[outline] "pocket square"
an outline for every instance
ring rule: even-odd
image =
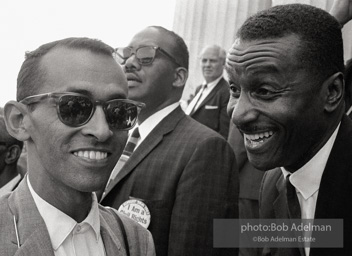
[[[218,109],[218,106],[205,105],[205,109]]]

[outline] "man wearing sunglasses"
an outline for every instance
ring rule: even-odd
[[[128,80],[129,98],[146,103],[146,107],[142,109],[138,119],[138,127],[140,135],[136,148],[113,181],[115,186],[106,192],[101,204],[118,208],[129,200],[136,200],[146,206],[150,213],[150,223],[148,228],[153,235],[157,256],[170,255],[221,255],[228,253],[235,255],[235,249],[224,250],[217,248],[213,248],[213,218],[236,218],[238,214],[238,176],[235,158],[233,152],[225,140],[216,132],[185,115],[178,103],[181,97],[188,74],[188,51],[183,39],[174,33],[161,27],[148,27],[135,35],[128,46],[123,48],[117,48],[116,57],[124,67]]]
[[[7,128],[10,134],[21,141],[27,141],[28,157],[28,174],[14,191],[0,199],[0,255],[89,255],[93,256],[132,255],[155,255],[151,234],[139,225],[112,210],[99,205],[94,191],[99,190],[106,182],[127,140],[127,131],[135,125],[139,108],[144,105],[127,99],[127,82],[122,70],[112,56],[113,49],[100,41],[86,38],[68,38],[46,44],[27,54],[18,76],[17,85],[17,101],[9,101],[4,108]]]

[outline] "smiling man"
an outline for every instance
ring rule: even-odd
[[[263,177],[260,198],[260,218],[333,219],[344,219],[344,248],[273,248],[264,250],[264,255],[351,255],[352,213],[350,189],[352,185],[352,153],[349,149],[352,145],[352,123],[344,113],[344,76],[343,46],[340,25],[333,17],[323,10],[307,5],[294,4],[273,7],[248,18],[237,33],[237,38],[229,53],[226,68],[230,78],[231,97],[228,107],[233,121],[242,133],[249,160],[255,167],[264,171],[269,170]],[[286,187],[295,189],[292,196]],[[293,204],[297,205],[297,212],[293,211]]]
[[[127,81],[120,66],[114,60],[111,47],[97,40],[82,38],[69,38],[46,44],[27,54],[18,76],[17,91],[17,101],[9,101],[4,108],[7,128],[10,134],[19,140],[27,142],[28,156],[28,173],[16,190],[0,199],[0,255],[93,255],[137,255],[154,255],[154,248],[150,232],[123,216],[119,216],[115,211],[99,206],[94,191],[99,190],[106,182],[127,140],[127,130],[132,128],[137,119],[138,108],[143,104],[127,100]]]

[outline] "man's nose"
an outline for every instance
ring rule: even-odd
[[[255,107],[251,100],[253,100],[245,93],[241,92],[240,96],[234,104],[231,118],[234,124],[235,123],[237,126],[241,126],[249,123],[257,119],[257,112]]]
[[[138,62],[135,54],[133,52],[132,54],[126,61],[124,65],[124,71],[127,72],[131,70],[138,70],[142,67],[141,66]]]
[[[92,117],[87,124],[85,124],[82,130],[83,135],[92,136],[98,140],[96,141],[103,142],[109,139],[113,134],[113,133],[108,124],[106,118],[103,108],[101,106],[97,106],[95,111]]]

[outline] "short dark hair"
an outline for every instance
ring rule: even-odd
[[[23,142],[18,140],[10,135],[7,130],[6,127],[4,118],[5,117],[0,115],[0,131],[1,137],[0,135],[1,140],[0,142],[4,142],[8,145],[6,146],[18,145],[20,148],[21,150],[23,147]]]
[[[248,18],[237,32],[237,37],[245,41],[249,41],[261,39],[279,38],[293,34],[297,35],[300,40],[299,50],[297,58],[302,64],[306,68],[321,82],[334,73],[344,71],[343,50],[343,45],[341,27],[337,20],[324,10],[309,5],[301,4],[288,4],[286,5],[279,5],[260,12]]]
[[[52,50],[58,48],[63,48],[84,50],[88,50],[94,53],[105,55],[113,56],[114,49],[110,46],[100,41],[95,39],[85,38],[68,38],[59,40],[48,43],[41,46],[37,49],[30,52],[26,52],[25,56],[25,60],[22,65],[17,78],[17,102],[29,96],[37,94],[39,88],[45,83],[46,79],[46,73],[45,68],[42,67],[41,64],[42,57]]]
[[[173,52],[174,50],[174,56],[173,56],[180,65],[188,70],[189,66],[189,54],[187,46],[183,38],[174,32],[166,29],[166,28],[159,26],[151,26],[148,28],[154,28],[160,31],[161,31],[172,38],[174,43]]]

